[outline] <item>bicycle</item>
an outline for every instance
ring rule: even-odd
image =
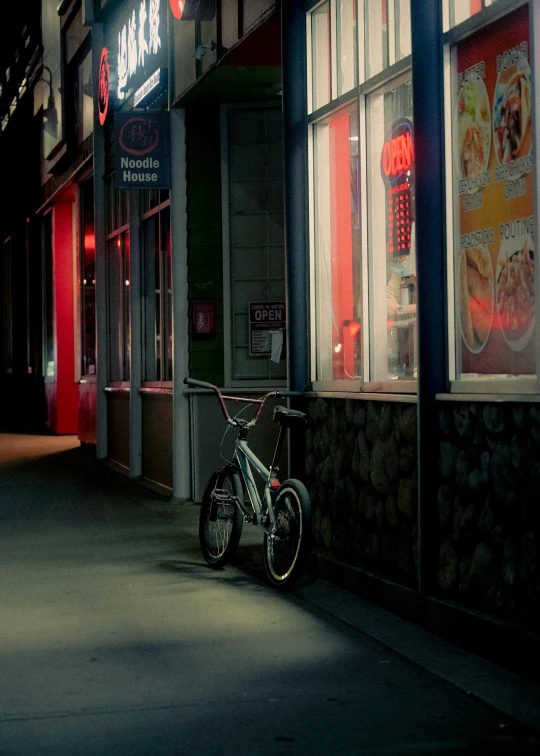
[[[287,429],[293,426],[307,424],[307,417],[304,413],[281,406],[274,407],[273,419],[280,427],[272,461],[268,469],[248,446],[248,434],[257,422],[269,397],[297,396],[296,392],[272,391],[257,399],[224,395],[216,385],[186,377],[183,382],[192,387],[207,389],[215,392],[228,425],[237,429],[232,458],[223,467],[212,474],[202,498],[199,520],[199,538],[203,555],[209,566],[216,569],[224,567],[235,555],[240,539],[244,522],[256,525],[264,532],[264,560],[265,572],[270,583],[277,588],[288,588],[294,584],[304,568],[311,544],[311,504],[307,489],[300,480],[292,478],[280,483],[277,477],[279,462]],[[259,405],[250,421],[237,416],[231,417],[226,404],[228,400]],[[253,468],[264,481],[264,491],[261,499],[255,483]]]

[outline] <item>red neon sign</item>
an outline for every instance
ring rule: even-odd
[[[383,170],[386,176],[393,180],[403,172],[408,171],[412,168],[413,160],[413,143],[411,134],[408,130],[406,133],[396,136],[385,143],[383,147],[382,156],[382,164]]]
[[[98,80],[98,111],[99,121],[101,125],[104,125],[106,118],[108,109],[109,99],[110,71],[108,60],[108,52],[107,48],[103,48],[101,55],[100,62]]]
[[[170,0],[170,5],[173,16],[177,19],[181,19],[183,14],[186,0]]]

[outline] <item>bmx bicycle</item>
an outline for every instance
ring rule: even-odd
[[[311,504],[307,489],[300,480],[292,478],[280,483],[277,477],[279,460],[288,427],[306,425],[308,419],[304,413],[281,406],[274,407],[273,419],[280,427],[272,461],[268,469],[248,446],[248,434],[258,421],[267,400],[271,397],[296,396],[296,392],[272,391],[259,398],[248,398],[224,395],[216,385],[186,377],[183,382],[191,387],[212,390],[216,394],[228,426],[235,427],[236,435],[232,457],[223,467],[212,474],[202,497],[199,521],[199,538],[204,559],[213,568],[222,568],[233,558],[239,544],[244,522],[255,525],[264,532],[264,565],[268,580],[275,587],[288,588],[298,579],[305,565],[311,542]],[[258,405],[250,420],[230,415],[226,403],[230,401]],[[264,480],[264,487],[262,497],[256,487],[253,470]]]

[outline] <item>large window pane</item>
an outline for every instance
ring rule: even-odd
[[[81,367],[82,375],[93,375],[96,371],[96,331],[95,308],[95,244],[94,221],[93,180],[88,180],[81,187],[81,231],[82,239],[81,262]]]
[[[144,278],[143,282],[144,298],[144,381],[168,381],[172,379],[172,292],[170,211],[168,206],[144,220],[143,231],[143,242]]]
[[[108,262],[108,290],[109,294],[108,303],[109,351],[109,380],[115,382],[128,381],[130,377],[130,329],[129,278],[129,236],[126,232],[110,240],[107,248]]]
[[[399,379],[414,379],[416,375],[416,301],[413,146],[411,118],[412,114],[412,86],[410,81],[403,80],[386,85],[368,97],[368,202],[369,270],[370,350],[370,380],[383,381]]]
[[[454,49],[453,92],[452,99],[454,195],[454,242],[456,378],[485,380],[485,376],[505,380],[536,374],[535,327],[535,225],[533,211],[533,134],[531,118],[532,85],[529,58],[529,13],[525,5],[460,42]]]
[[[366,23],[365,24],[365,51],[366,59],[365,64],[366,74],[366,78],[370,78],[381,71],[389,65],[388,0],[367,0],[365,4]]]
[[[360,220],[358,115],[356,105],[333,115],[315,126],[314,143],[315,215],[314,220],[316,297],[316,380],[346,380],[360,377],[360,257],[359,242]]]
[[[330,40],[330,2],[325,2],[314,11],[311,16],[312,65],[312,109],[316,110],[329,102],[331,97],[331,73]]]
[[[285,340],[285,278],[282,155],[282,125],[280,111],[274,108],[241,109],[229,111],[229,172],[229,235],[231,295],[231,337],[230,380],[286,379]],[[255,323],[255,317],[264,311],[279,314],[282,319]]]
[[[356,0],[337,0],[337,27],[338,55],[338,96],[348,91],[357,85],[357,62],[358,57],[357,48],[357,5]]]

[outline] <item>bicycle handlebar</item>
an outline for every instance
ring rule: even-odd
[[[238,427],[242,424],[230,417],[225,400],[237,401],[252,404],[259,404],[259,408],[253,418],[247,423],[247,427],[251,427],[255,425],[261,413],[267,399],[271,397],[282,397],[303,396],[302,392],[284,390],[284,391],[279,390],[271,391],[259,398],[236,397],[222,394],[221,390],[216,386],[207,382],[185,377],[183,382],[187,385],[197,388],[212,390],[217,396],[224,415],[227,421],[230,425]]]

